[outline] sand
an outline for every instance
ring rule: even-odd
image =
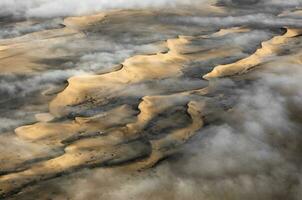
[[[14,138],[35,145],[49,148],[46,153],[36,149],[32,155],[9,160],[6,164],[1,166],[3,174],[0,178],[0,196],[5,197],[14,194],[28,186],[46,180],[86,168],[98,167],[119,169],[123,171],[143,170],[153,167],[161,160],[173,154],[204,127],[205,121],[214,111],[210,109],[214,101],[209,97],[217,95],[217,91],[212,81],[218,78],[226,77],[248,73],[251,69],[264,67],[269,62],[276,62],[272,57],[277,54],[285,47],[294,46],[293,41],[301,38],[302,29],[286,28],[286,33],[274,36],[270,39],[261,43],[261,47],[249,54],[239,44],[217,45],[209,48],[205,41],[217,41],[251,32],[251,28],[239,27],[232,27],[211,32],[207,34],[191,35],[179,35],[163,41],[154,41],[167,51],[159,51],[153,54],[138,54],[125,59],[118,69],[100,74],[87,74],[69,77],[67,87],[50,94],[54,97],[49,104],[49,110],[35,115],[37,122],[16,128]],[[102,13],[90,16],[72,17],[64,19],[64,27],[54,30],[41,31],[10,39],[4,39],[0,41],[0,73],[27,74],[33,74],[46,71],[53,66],[46,64],[37,64],[40,59],[49,59],[59,57],[67,57],[72,54],[67,51],[53,51],[52,48],[57,45],[64,45],[73,41],[87,38],[87,30],[98,26],[108,20],[112,20],[119,15],[119,11],[113,11],[114,15],[109,13]],[[187,86],[179,87],[172,82],[161,85],[163,80],[178,80],[187,77],[189,72],[193,72],[200,82],[197,86]],[[280,58],[279,62],[302,63],[301,57],[302,53],[301,49]],[[156,15],[151,12],[128,11],[120,11],[121,16],[142,15],[151,16]],[[44,154],[53,151],[57,152],[48,157]],[[232,57],[232,62],[223,60]],[[163,87],[156,87],[152,84],[157,84]],[[100,109],[95,113],[89,111]],[[221,8],[216,8],[220,14]],[[31,159],[27,165],[23,164]],[[197,62],[197,66],[191,64]]]

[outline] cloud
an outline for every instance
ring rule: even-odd
[[[302,112],[302,85],[302,71],[299,65],[279,63],[273,63],[266,66],[270,69],[254,74],[257,78],[253,83],[242,88],[238,87],[238,83],[230,80],[221,80],[216,84],[223,84],[224,92],[232,91],[236,95],[235,106],[230,110],[220,114],[220,123],[207,126],[183,148],[178,156],[162,162],[155,168],[144,172],[129,174],[122,174],[114,171],[110,172],[99,169],[84,172],[84,179],[78,174],[68,177],[64,183],[64,194],[72,199],[79,200],[85,198],[96,200],[100,198],[119,200],[130,199],[162,200],[167,199],[181,200],[188,199],[232,200],[237,199],[257,199],[261,200],[284,199],[299,200],[302,191],[300,162],[301,156],[302,135],[300,133],[302,120],[300,116]],[[226,95],[226,101],[235,101]]]
[[[297,19],[277,17],[271,14],[261,13],[256,13],[258,14],[237,15],[233,16],[215,17],[178,17],[174,19],[174,23],[178,23],[193,24],[204,27],[210,26],[215,27],[223,27],[244,26],[249,26],[261,28],[278,28],[286,26],[291,27],[300,27],[302,26],[299,19]],[[172,22],[173,24],[173,19]]]
[[[298,6],[302,5],[302,2],[299,0],[290,0],[286,1],[280,0],[222,0],[219,2],[222,2],[226,4],[237,5],[251,5],[255,6],[260,5],[267,5],[281,7],[291,7]]]
[[[79,0],[2,0],[0,3],[0,11],[9,14],[20,15],[24,15],[30,17],[47,17],[75,15],[79,15],[101,11],[105,10],[118,9],[132,9],[143,8],[174,7],[177,5],[189,5],[193,3],[199,3],[207,1],[205,0],[199,0],[195,1],[191,0],[143,0],[145,1],[137,0],[117,0],[113,1],[105,0],[87,0],[83,1]]]
[[[50,17],[63,16],[80,15],[92,13],[106,10],[119,9],[163,8],[174,8],[178,6],[182,6],[208,4],[214,4],[218,2],[222,2],[226,5],[254,5],[280,7],[278,8],[287,7],[292,7],[301,6],[302,4],[300,0],[292,0],[288,1],[276,0],[218,0],[151,0],[117,0],[113,1],[105,0],[87,0],[83,1],[79,0],[1,0],[0,5],[0,16],[11,15],[18,16],[50,18]]]
[[[256,73],[256,81],[242,85],[237,82],[227,79],[216,82],[225,93],[223,101],[236,106],[225,113],[219,113],[220,122],[203,128],[182,150],[179,155],[162,162],[156,167],[145,172],[129,174],[120,174],[116,172],[104,172],[100,169],[92,170],[75,174],[65,178],[61,177],[60,181],[54,180],[55,185],[60,185],[60,191],[64,190],[64,195],[76,200],[85,199],[112,199],[116,200],[131,199],[173,199],[177,200],[190,199],[228,200],[245,199],[255,199],[259,200],[282,199],[299,200],[302,194],[301,155],[302,137],[300,133],[301,128],[302,98],[302,71],[300,65],[277,63],[269,64],[270,70]],[[130,45],[134,40],[120,44],[110,41],[89,41],[95,45],[89,52],[82,55],[73,63],[66,63],[66,69],[47,71],[34,76],[5,75],[0,78],[0,90],[1,100],[9,101],[13,98],[19,97],[23,98],[43,89],[61,83],[71,76],[105,70],[110,70],[113,64],[119,63],[123,59],[139,52],[156,52],[153,45]],[[174,6],[171,1],[152,1],[156,4],[151,6],[151,1],[129,1],[127,5],[122,1],[118,1],[93,4],[98,1],[83,1],[73,6],[74,1],[41,1],[17,1],[3,0],[0,4],[5,5],[9,11],[30,16],[48,17],[62,15],[71,15],[105,9],[157,6]],[[218,27],[240,26],[244,25],[280,28],[285,25],[298,26],[300,21],[287,18],[278,18],[270,14],[255,14],[253,15],[218,17],[180,17],[177,21],[205,26]],[[159,80],[150,85],[143,83],[127,87],[123,93],[132,96],[141,95],[141,91],[151,93],[157,93],[159,88],[178,89],[197,88],[205,83],[200,80],[184,79],[174,80]],[[259,40],[267,40],[273,35],[264,30],[258,30],[253,32],[243,33],[234,37],[229,35],[226,40],[215,41],[209,40],[202,44],[213,49],[222,44],[242,46],[244,50],[252,51],[251,45],[257,46]],[[31,113],[21,113],[25,110],[0,118],[0,131],[14,127],[25,122]],[[300,1],[283,2],[279,1],[258,1],[263,5],[294,5]],[[32,146],[16,140],[12,143],[6,142],[0,150],[4,151],[9,144],[25,146]],[[81,51],[81,43],[67,45],[66,50]],[[6,110],[14,112],[10,107]],[[81,173],[86,175],[81,177]],[[232,93],[231,97],[228,92]]]
[[[10,38],[20,36],[26,34],[40,31],[44,30],[60,28],[62,27],[63,20],[62,19],[54,18],[56,19],[48,20],[44,20],[36,22],[32,21],[29,21],[21,23],[9,23],[5,24],[1,27],[0,34],[0,39],[6,38]]]

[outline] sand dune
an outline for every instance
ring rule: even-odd
[[[95,165],[110,165],[127,162],[134,160],[133,163],[126,164],[124,168],[135,169],[141,169],[151,167],[160,160],[171,154],[191,137],[203,126],[202,115],[205,105],[205,101],[200,101],[203,97],[190,92],[178,93],[166,96],[147,96],[150,91],[142,91],[137,98],[143,97],[138,106],[139,114],[132,105],[124,105],[90,117],[76,117],[72,120],[57,122],[39,122],[35,124],[18,128],[15,131],[18,137],[28,141],[49,146],[53,149],[62,149],[65,153],[55,158],[38,163],[34,163],[26,170],[6,175],[0,178],[2,193],[4,195],[14,192],[33,182],[54,177],[72,170]],[[222,47],[210,52],[202,46],[198,46],[194,43],[204,37],[189,37],[181,36],[175,39],[169,39],[166,44],[169,51],[165,53],[158,53],[154,55],[138,55],[127,59],[122,63],[123,67],[118,71],[100,75],[89,75],[73,77],[68,80],[68,87],[55,98],[50,104],[50,114],[56,117],[63,117],[71,114],[68,107],[88,103],[99,105],[110,103],[111,99],[125,96],[124,90],[130,85],[148,81],[152,81],[174,77],[182,77],[185,64],[193,61],[201,61],[219,57],[229,56],[241,53],[239,49],[227,51]],[[190,118],[185,117],[181,126],[166,133],[162,136],[147,136],[151,140],[147,141],[143,132],[160,115],[171,109],[172,111],[176,108],[181,113],[188,114]],[[213,34],[214,38],[221,37],[233,31],[230,30],[223,34]],[[172,126],[168,124],[163,122],[162,126]],[[161,93],[159,89],[156,93]]]
[[[22,151],[28,150],[30,155],[14,152],[6,164],[7,156],[1,157],[0,196],[4,198],[16,194],[31,185],[88,168],[118,169],[124,172],[145,170],[153,167],[162,160],[176,153],[206,125],[220,116],[232,113],[233,103],[223,101],[231,92],[222,90],[216,79],[228,76],[233,81],[251,81],[253,76],[237,76],[248,72],[256,67],[264,68],[278,62],[296,64],[302,64],[300,44],[302,30],[288,27],[283,35],[279,30],[253,30],[253,27],[232,27],[215,30],[197,27],[186,27],[170,24],[158,24],[155,20],[153,27],[157,28],[153,39],[149,40],[148,30],[141,30],[147,20],[151,25],[156,17],[165,17],[176,14],[172,12],[161,16],[158,11],[119,10],[87,16],[65,18],[62,28],[40,31],[9,39],[0,40],[0,74],[27,75],[39,74],[57,67],[58,60],[53,64],[49,64],[51,59],[70,59],[77,60],[82,51],[90,53],[109,43],[98,43],[94,46],[95,39],[109,33],[116,34],[114,39],[124,42],[125,49],[129,48],[128,37],[133,39],[132,43],[137,43],[130,55],[116,67],[113,67],[99,74],[92,70],[88,73],[82,73],[68,78],[68,85],[64,88],[61,82],[56,89],[53,85],[41,95],[50,99],[48,110],[34,115],[35,122],[15,129],[15,135],[6,138],[11,141],[16,140],[24,142],[23,146],[15,149]],[[106,60],[109,51],[121,50],[122,45],[111,45],[102,56]],[[222,14],[224,9],[212,6],[215,14]],[[152,45],[151,49],[136,50],[137,46]],[[127,26],[133,21],[142,25],[137,28]],[[87,46],[82,47],[86,40],[90,42]],[[177,17],[188,15],[185,11]],[[191,36],[184,28],[192,30]],[[124,36],[122,27],[127,31]],[[138,37],[146,33],[147,37]],[[174,27],[177,31],[170,32]],[[132,30],[134,36],[129,36]],[[166,37],[160,37],[162,33]],[[150,52],[145,54],[143,50]],[[43,98],[39,95],[34,97]]]
[[[301,29],[287,29],[285,34],[281,36],[277,36],[272,39],[261,44],[261,48],[257,50],[254,54],[247,58],[241,60],[235,63],[233,63],[225,65],[220,65],[215,67],[212,72],[211,72],[202,77],[208,79],[221,77],[228,76],[245,73],[247,71],[263,62],[269,60],[271,56],[277,53],[278,49],[281,49],[283,45],[286,45],[290,38],[293,38],[301,35],[302,31]]]

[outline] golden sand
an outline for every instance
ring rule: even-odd
[[[154,94],[142,91],[138,94],[139,102],[136,106],[124,104],[87,117],[80,117],[72,116],[71,108],[88,102],[101,107],[115,98],[127,96],[122,92],[132,85],[168,78],[178,78],[184,75],[187,63],[195,61],[201,62],[217,58],[229,57],[235,54],[243,55],[242,50],[235,45],[227,48],[221,47],[209,50],[204,46],[195,44],[195,41],[204,38],[218,38],[230,34],[248,32],[251,30],[239,27],[221,30],[213,34],[194,36],[181,36],[169,39],[163,44],[169,52],[159,52],[153,55],[136,55],[125,60],[119,70],[99,75],[85,75],[68,78],[68,86],[51,101],[49,107],[49,113],[36,114],[37,123],[17,128],[15,132],[18,139],[53,149],[57,148],[63,150],[60,154],[48,159],[30,164],[25,169],[17,170],[28,157],[16,162],[11,162],[4,168],[11,172],[0,177],[0,194],[4,196],[31,184],[82,168],[96,166],[114,166],[123,163],[119,168],[126,170],[138,170],[152,167],[160,160],[170,155],[200,130],[204,124],[203,118],[207,113],[208,101],[204,94],[211,93],[211,89],[202,87],[196,90],[166,94]],[[53,45],[63,45],[74,39],[87,37],[83,32],[86,28],[102,22],[108,16],[105,14],[99,14],[88,17],[72,17],[64,20],[64,28],[39,32],[16,38],[0,41],[0,72],[21,73],[33,73],[37,70],[43,70],[48,66],[34,63],[39,59],[56,57],[63,52],[50,52]],[[235,75],[244,73],[256,66],[260,66],[269,61],[269,57],[275,54],[294,38],[301,35],[302,30],[288,28],[285,34],[262,43],[261,47],[252,55],[233,63],[215,66],[214,70],[203,77],[209,79]],[[150,124],[160,116],[177,107],[187,115],[184,126],[175,128],[161,136],[148,138],[143,134]],[[296,62],[302,62],[296,54],[285,57],[288,63],[291,57]],[[159,122],[162,126],[166,126],[165,122]],[[8,67],[14,63],[14,68]],[[121,14],[127,14],[126,10]]]

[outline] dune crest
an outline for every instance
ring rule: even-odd
[[[267,59],[269,59],[269,57],[274,55],[278,49],[282,48],[282,45],[286,45],[289,39],[298,36],[302,34],[302,30],[300,29],[293,29],[287,28],[287,30],[285,34],[281,36],[277,36],[272,39],[261,44],[261,48],[257,50],[254,54],[248,57],[231,64],[221,65],[216,66],[211,72],[203,76],[203,78],[208,80],[212,78],[216,78],[235,75],[244,73],[263,62]]]
[[[109,166],[132,170],[138,170],[152,167],[159,161],[172,154],[197,132],[204,125],[203,116],[209,114],[207,98],[203,96],[207,85],[201,85],[194,90],[180,89],[169,86],[171,95],[163,95],[165,88],[153,91],[149,90],[142,91],[129,90],[129,87],[170,78],[180,78],[185,75],[185,71],[192,69],[187,64],[193,61],[203,62],[219,57],[230,56],[234,54],[243,55],[239,47],[235,45],[233,50],[225,51],[224,46],[212,50],[198,43],[205,38],[214,39],[231,34],[237,34],[250,30],[231,29],[218,34],[199,36],[180,36],[174,39],[167,39],[166,45],[168,52],[159,52],[153,55],[137,55],[129,58],[124,61],[120,70],[99,75],[83,75],[70,78],[68,86],[54,98],[49,107],[50,114],[41,114],[36,117],[41,121],[31,125],[20,127],[15,130],[17,137],[35,143],[47,146],[62,153],[51,158],[37,163],[33,162],[26,170],[13,172],[15,168],[9,169],[12,173],[0,177],[1,196],[6,196],[16,192],[29,184],[39,181],[48,179],[83,168],[97,166]],[[102,107],[107,105],[116,98],[132,98],[138,98],[138,104],[134,101],[128,106],[126,102],[87,117],[81,116],[73,116],[73,107],[81,107],[85,110],[92,106]],[[172,112],[162,121],[154,122],[167,112]],[[56,119],[69,116],[67,120],[56,122]],[[171,124],[175,115],[175,120],[180,120],[178,124]],[[170,131],[160,133],[162,129],[167,131],[170,126]]]
[[[0,198],[8,198],[20,195],[22,192],[40,186],[41,183],[64,180],[77,173],[96,169],[105,173],[116,170],[127,174],[155,167],[164,160],[184,153],[181,149],[211,132],[210,142],[203,145],[214,154],[207,154],[209,158],[199,158],[205,164],[202,169],[208,173],[202,174],[202,182],[210,180],[216,183],[216,177],[228,180],[229,175],[232,179],[238,169],[236,162],[246,161],[237,157],[238,150],[254,150],[254,146],[238,131],[253,128],[255,134],[265,130],[259,123],[250,120],[245,113],[236,115],[236,111],[249,110],[243,100],[252,98],[244,93],[256,79],[259,79],[259,73],[280,64],[301,66],[301,29],[290,27],[280,30],[284,25],[272,22],[272,19],[281,19],[281,24],[288,22],[290,24],[297,21],[278,18],[278,13],[299,15],[299,11],[287,13],[272,7],[268,12],[257,7],[256,10],[250,9],[242,1],[202,1],[205,4],[216,2],[216,6],[194,4],[196,8],[176,7],[172,9],[112,10],[88,16],[67,17],[48,22],[48,20],[29,23],[35,27],[27,31],[27,24],[20,28],[20,23],[15,26],[21,30],[18,36],[0,40],[1,110],[0,122],[8,126],[0,126],[6,134],[0,135],[1,149],[5,153],[0,157]],[[265,166],[263,168],[270,169],[266,164],[276,163],[267,158],[280,156],[269,155],[270,145],[257,144],[263,148],[248,155]],[[243,176],[258,175],[258,167],[244,165]],[[267,100],[266,90],[260,91],[260,102]],[[216,164],[230,156],[225,168]],[[204,152],[195,152],[189,164],[195,164],[195,154],[203,154]],[[258,25],[257,20],[269,16],[268,20]],[[262,1],[250,1],[261,7]],[[283,110],[274,104],[271,110]],[[249,133],[252,139],[264,141]],[[238,145],[233,154],[232,144]],[[186,189],[186,182],[181,183],[181,187]],[[259,114],[272,114],[260,106],[266,112]],[[283,88],[282,92],[294,92]],[[255,11],[259,9],[265,13],[261,14]],[[258,73],[249,70],[258,68]],[[220,24],[221,18],[226,24]],[[281,120],[289,116],[280,116]],[[246,181],[249,189],[250,182]]]

